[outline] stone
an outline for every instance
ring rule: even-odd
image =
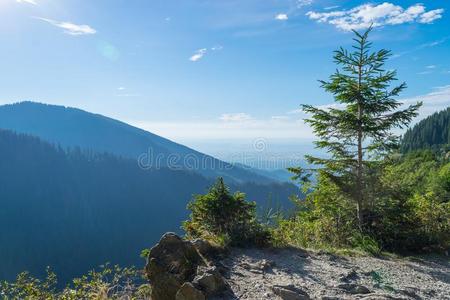
[[[289,285],[285,286],[276,285],[272,287],[273,292],[284,300],[309,300],[310,298],[307,292],[306,292],[299,288],[294,287],[293,285]]]
[[[216,250],[210,243],[204,240],[200,239],[196,239],[191,242],[200,254],[206,257],[208,257],[213,254]]]
[[[407,300],[408,298],[403,297],[399,297],[386,294],[372,294],[359,299],[362,300]]]
[[[337,287],[340,289],[342,289],[351,294],[368,294],[372,292],[366,287],[365,286],[351,283],[342,283],[344,284],[339,284]]]
[[[224,291],[228,288],[228,284],[222,276],[217,270],[217,269],[213,267],[206,270],[203,270],[198,276],[194,278],[193,283],[201,288],[206,294],[208,296],[214,295]]]
[[[342,282],[348,282],[357,280],[359,277],[357,273],[353,268],[350,272],[346,273],[341,275],[339,279]]]
[[[152,287],[151,299],[166,300],[171,300],[175,299],[176,294],[183,284],[193,280],[196,274],[197,266],[206,264],[192,243],[181,238],[173,233],[165,233],[162,237],[158,244],[151,248],[147,259],[147,263],[145,267],[145,273]]]
[[[199,290],[195,288],[193,284],[189,282],[185,282],[180,288],[177,292],[176,295],[175,299],[178,300],[205,300],[206,298],[204,294]]]
[[[258,265],[259,269],[263,271],[266,271],[274,267],[275,266],[275,262],[268,260],[264,259],[260,261]]]
[[[418,289],[417,289],[413,287],[406,287],[403,289],[398,290],[398,292],[414,299],[421,299],[417,294]]]

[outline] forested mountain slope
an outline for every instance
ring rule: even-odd
[[[154,134],[119,121],[100,115],[87,112],[79,109],[31,102],[22,102],[14,104],[0,106],[0,128],[33,135],[49,142],[59,144],[65,147],[79,147],[93,150],[97,152],[106,152],[125,157],[135,159],[141,158],[144,167],[152,168],[165,167],[169,166],[176,169],[188,169],[208,177],[215,178],[219,176],[238,183],[246,182],[271,183],[273,179],[238,166],[234,166]]]
[[[402,152],[406,152],[425,149],[440,150],[443,146],[450,145],[450,107],[442,111],[437,112],[423,120],[407,131],[403,137],[401,147]]]
[[[69,151],[55,147],[37,138],[0,129],[0,260],[2,264],[0,271],[0,279],[13,279],[18,272],[27,270],[36,275],[41,275],[46,266],[50,266],[61,275],[62,283],[108,261],[127,266],[140,264],[139,251],[153,244],[164,231],[179,231],[180,222],[187,218],[186,206],[193,194],[203,193],[212,181],[194,172],[163,169],[147,170],[140,169],[135,160],[119,158],[110,154],[86,153],[76,149]],[[260,206],[264,206],[270,194],[276,199],[287,201],[287,197],[296,191],[292,185],[286,184],[263,185],[248,183],[244,185],[231,184],[234,190],[238,189],[247,193],[249,200],[257,200]]]

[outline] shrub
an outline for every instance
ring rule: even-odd
[[[243,245],[252,244],[261,245],[266,243],[268,236],[267,232],[257,220],[256,215],[256,203],[245,201],[245,194],[238,192],[231,194],[228,187],[225,184],[222,178],[219,178],[216,183],[212,186],[207,194],[201,195],[196,195],[192,201],[188,204],[188,208],[191,212],[190,219],[183,223],[183,228],[186,232],[188,238],[202,238],[213,242],[222,246],[231,245]]]
[[[293,198],[297,206],[297,212],[294,217],[281,221],[278,228],[273,231],[273,239],[275,244],[280,245],[288,244],[296,246],[311,248],[342,248],[349,247],[349,242],[356,230],[356,218],[351,201],[342,194],[337,186],[332,183],[327,177],[319,175],[316,186],[304,199]]]
[[[56,290],[57,280],[57,276],[47,268],[47,277],[43,280],[32,277],[28,272],[24,272],[18,275],[15,282],[1,282],[0,287],[0,299],[6,299],[61,300],[92,299],[104,300],[109,299],[150,299],[150,286],[144,282],[141,272],[133,268],[122,268],[118,266],[110,266],[106,263],[97,271],[94,270],[79,278],[74,279],[72,284],[61,290]]]

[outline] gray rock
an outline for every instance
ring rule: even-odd
[[[421,299],[421,297],[417,295],[417,293],[418,289],[413,287],[406,287],[403,289],[398,290],[398,292],[409,297],[413,299]]]
[[[343,274],[339,277],[339,280],[342,282],[348,282],[353,281],[358,279],[359,277],[357,273],[353,268],[350,272]]]
[[[258,264],[259,269],[263,271],[266,271],[274,267],[276,263],[270,260],[262,259]]]
[[[342,283],[344,284],[339,284],[337,287],[340,289],[344,290],[349,293],[352,294],[368,294],[372,292],[366,287],[365,286],[352,283]]]
[[[228,288],[228,284],[222,276],[217,270],[216,268],[209,268],[209,269],[202,271],[201,274],[196,277],[192,282],[197,285],[208,295],[213,295],[224,291]]]
[[[366,296],[362,298],[359,299],[361,300],[407,300],[408,298],[392,296],[393,295],[381,294],[371,294],[373,295]]]
[[[306,292],[299,288],[294,287],[293,285],[289,285],[285,286],[276,285],[272,287],[273,292],[284,300],[309,300],[310,298],[307,292]]]
[[[175,300],[205,300],[206,298],[204,294],[199,290],[195,288],[193,284],[189,282],[185,282],[181,287],[176,294]]]
[[[158,244],[151,248],[145,268],[145,273],[152,286],[152,299],[165,300],[171,300],[175,299],[176,294],[184,282],[192,281],[196,274],[197,266],[206,264],[203,260],[192,243],[181,238],[173,233],[165,233],[162,237]]]
[[[204,256],[207,257],[212,254],[215,250],[213,246],[208,242],[204,240],[200,239],[196,239],[192,241],[192,243],[199,253]]]

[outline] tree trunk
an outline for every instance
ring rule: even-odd
[[[363,177],[362,171],[363,167],[363,162],[362,139],[362,132],[361,125],[358,131],[358,151],[357,174],[357,201],[356,205],[357,207],[357,212],[358,226],[360,230],[362,230],[363,222],[364,224],[362,208],[363,202],[363,181],[362,177]],[[360,105],[358,107],[358,117],[360,118],[362,114],[362,109]]]
[[[362,63],[363,51],[361,46],[360,65],[358,69],[358,78],[359,76],[358,85],[358,91],[359,93],[357,118],[358,120],[357,145],[358,149],[357,162],[357,184],[356,202],[358,226],[361,231],[364,223],[363,216],[362,208],[363,204],[363,148],[362,144],[363,140],[363,133],[362,122],[363,110],[361,98],[362,69]]]

